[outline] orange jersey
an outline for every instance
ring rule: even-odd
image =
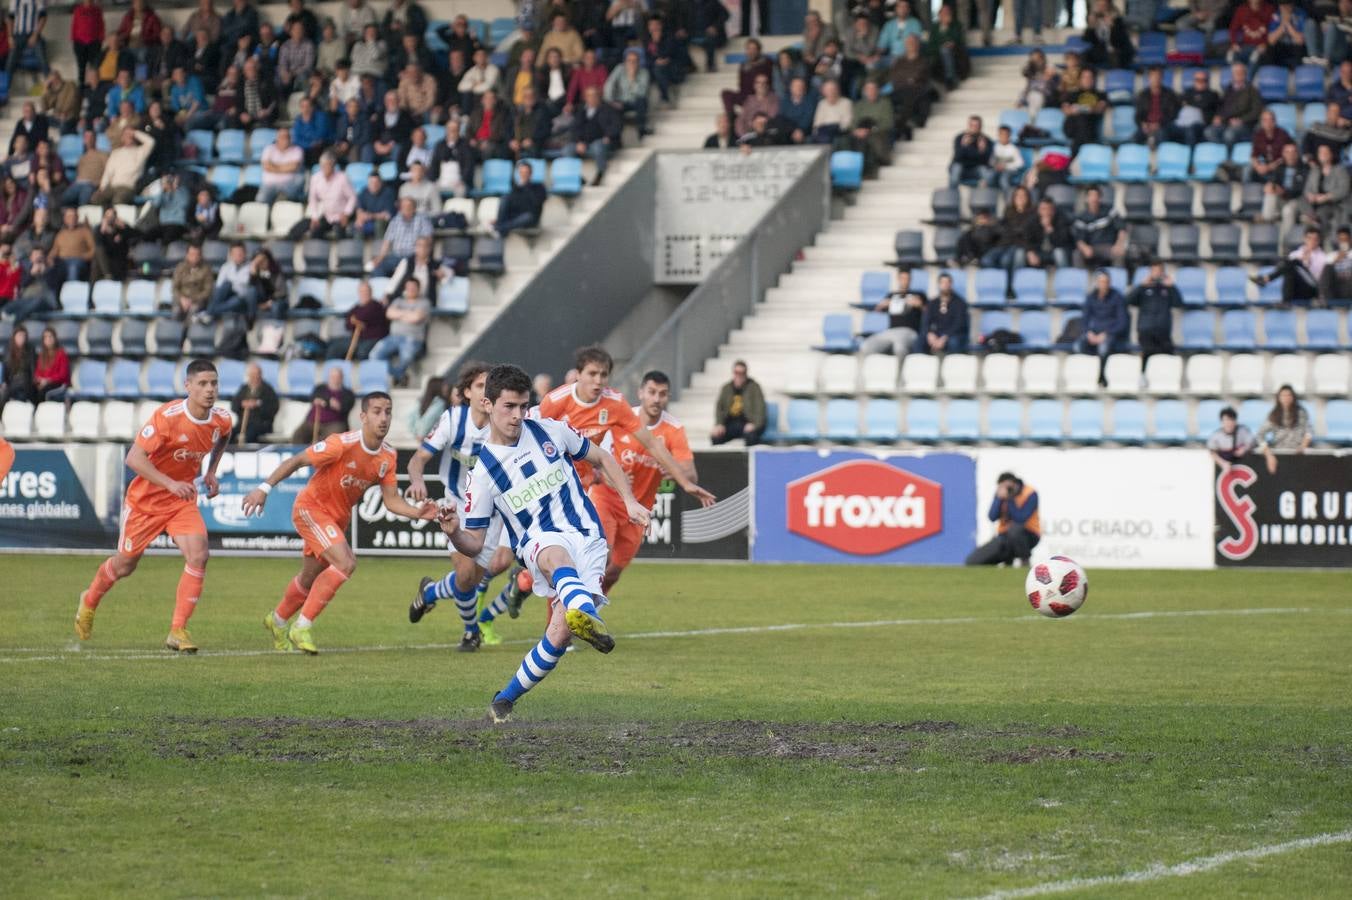
[[[321,511],[335,522],[342,523],[350,518],[351,510],[369,487],[375,484],[396,484],[397,452],[384,442],[375,451],[365,448],[360,430],[333,435],[307,449],[306,455],[314,470],[306,486],[295,499],[295,506]]]
[[[614,442],[622,435],[635,433],[641,426],[640,420],[621,393],[611,388],[604,388],[596,401],[588,404],[577,399],[573,385],[563,385],[550,392],[541,402],[539,408],[539,418],[554,419],[565,423],[599,446],[608,433]],[[574,464],[584,484],[591,483],[591,464],[577,459]]]
[[[639,504],[650,510],[655,503],[657,491],[665,475],[657,460],[651,456],[632,434],[625,433],[616,437],[613,447],[613,453],[628,476],[633,493]],[[683,426],[673,417],[664,411],[657,424],[649,427],[649,431],[656,440],[663,444],[677,462],[692,462],[693,458]]]
[[[204,420],[194,419],[188,409],[186,400],[176,400],[161,405],[137,435],[134,443],[145,452],[153,466],[165,476],[180,482],[192,482],[201,474],[203,460],[209,456],[217,442],[232,431],[232,421],[228,411],[214,406]],[[187,503],[163,488],[153,484],[138,475],[133,480],[127,490],[126,503],[143,511],[162,511],[164,506]]]

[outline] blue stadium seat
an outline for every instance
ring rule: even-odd
[[[241,180],[241,170],[239,166],[233,165],[217,165],[212,167],[208,175],[208,180],[220,199],[225,202],[230,199],[239,188]]]
[[[113,355],[113,340],[115,328],[113,320],[105,318],[90,319],[83,329],[84,344],[90,356],[108,357]],[[35,333],[30,325],[30,333]]]
[[[932,220],[937,224],[952,226],[958,225],[961,220],[961,194],[956,188],[940,188],[932,191],[931,210]]]
[[[1301,108],[1301,113],[1302,127],[1301,132],[1308,131],[1313,125],[1323,123],[1326,118],[1326,107],[1324,103],[1320,102],[1316,103],[1308,103]]]
[[[1283,278],[1279,277],[1265,283],[1259,289],[1258,303],[1265,305],[1275,305],[1282,302],[1282,286]]]
[[[1021,437],[1022,406],[1019,400],[1004,398],[990,400],[987,409],[987,425],[984,431],[984,437],[989,440],[1000,442],[1018,442]]]
[[[973,291],[967,298],[973,307],[1002,307],[1006,305],[1006,294],[1008,278],[1005,269],[991,268],[982,268],[977,270],[973,278]]]
[[[64,166],[69,169],[75,168],[78,164],[79,159],[83,152],[82,136],[73,132],[72,134],[63,134],[58,141],[57,153]]]
[[[1126,267],[1116,266],[1105,267],[1110,277],[1110,285],[1125,295],[1129,289],[1129,282]]]
[[[239,189],[252,188],[256,190],[261,187],[262,179],[262,169],[261,164],[251,163],[242,168],[240,178]]]
[[[426,137],[428,146],[434,148],[444,141],[446,130],[444,125],[432,123],[428,123],[421,126],[424,130]]]
[[[1111,106],[1110,115],[1110,133],[1106,140],[1111,144],[1117,145],[1130,141],[1135,133],[1136,126],[1134,116],[1134,107],[1130,105]]]
[[[1230,154],[1230,161],[1242,167],[1247,167],[1250,163],[1252,152],[1252,143],[1249,141],[1238,141],[1233,147]]]
[[[561,196],[574,196],[582,191],[582,177],[581,160],[573,157],[564,157],[553,161],[550,170],[550,193]]]
[[[766,424],[765,431],[762,437],[763,440],[770,443],[777,443],[781,438],[781,433],[779,425],[779,403],[767,400],[766,407]]]
[[[867,311],[861,318],[859,329],[859,335],[866,337],[880,332],[889,328],[889,318],[888,313],[881,311]]]
[[[828,314],[823,319],[822,325],[823,335],[823,343],[813,348],[828,352],[853,352],[856,345],[853,328],[853,321],[851,316],[846,314]]]
[[[1224,144],[1208,142],[1204,142],[1196,145],[1193,152],[1193,175],[1195,179],[1205,181],[1214,180],[1217,170],[1222,162],[1226,162],[1229,156],[1228,150]]]
[[[1089,288],[1088,273],[1083,269],[1071,267],[1061,267],[1056,270],[1053,280],[1052,294],[1054,305],[1062,307],[1082,307]]]
[[[815,399],[797,399],[789,399],[787,406],[785,428],[780,437],[788,441],[814,441],[820,436],[818,421],[819,415],[818,404]]]
[[[245,375],[245,364],[242,360],[228,359],[221,359],[216,363],[218,375],[219,393],[222,398],[233,398],[243,384]]]
[[[485,161],[482,170],[482,186],[475,194],[480,195],[502,196],[508,193],[511,187],[513,165],[510,161],[501,159],[490,159]]]
[[[1116,179],[1121,182],[1132,183],[1147,182],[1150,178],[1150,153],[1149,148],[1142,144],[1126,143],[1118,148],[1116,159],[1117,171]]]
[[[1352,401],[1344,399],[1331,399],[1326,402],[1324,412],[1324,430],[1322,438],[1326,442],[1341,444],[1352,444]]]
[[[105,280],[99,280],[93,284],[93,288],[90,300],[93,315],[111,315],[115,316],[121,313],[123,287],[121,281]]]
[[[1044,350],[1050,348],[1055,336],[1052,332],[1052,321],[1050,313],[1038,310],[1028,310],[1021,313],[1017,332],[1023,337],[1023,343],[1017,346],[1019,350]]]
[[[196,149],[196,161],[200,163],[214,160],[214,147],[215,135],[213,131],[202,129],[194,129],[188,131],[186,135],[186,143]]]
[[[1206,58],[1206,37],[1203,32],[1193,29],[1185,29],[1177,32],[1174,37],[1174,52],[1179,55],[1195,62],[1204,62]],[[1191,87],[1191,81],[1189,80],[1184,83]]]
[[[1238,405],[1239,423],[1249,426],[1256,434],[1264,423],[1273,404],[1273,399],[1264,397],[1255,397],[1243,401]],[[1215,418],[1211,422],[1218,422]],[[1217,425],[1212,425],[1213,430]]]
[[[509,17],[499,17],[491,20],[488,24],[488,33],[487,44],[495,47],[516,29],[516,19]]]
[[[866,271],[861,276],[859,290],[859,304],[871,308],[877,305],[891,291],[891,273],[880,271]]]
[[[1113,427],[1108,436],[1116,442],[1137,444],[1146,442],[1146,410],[1143,402],[1132,399],[1120,399],[1115,402],[1113,408]]]
[[[1160,32],[1153,31],[1140,34],[1137,53],[1135,62],[1139,67],[1163,66],[1167,63],[1168,45],[1168,36]]]
[[[1028,112],[1024,109],[1006,109],[1001,111],[998,120],[998,126],[1008,127],[1016,141],[1024,127],[1031,123]]]
[[[912,269],[910,284],[911,290],[927,295],[929,291],[929,274],[926,269]]]
[[[1290,310],[1271,309],[1265,312],[1263,318],[1263,327],[1265,336],[1262,347],[1266,350],[1272,351],[1295,350],[1299,345],[1296,329],[1296,315]]]
[[[1248,304],[1248,274],[1243,268],[1236,266],[1227,266],[1216,269],[1215,282],[1216,289],[1215,302],[1225,306],[1242,306]]]
[[[1041,307],[1046,305],[1047,274],[1045,270],[1034,268],[1021,268],[1014,271],[1013,288],[1015,296],[1015,305],[1022,307]]]
[[[300,399],[309,397],[316,385],[316,367],[313,361],[301,359],[292,359],[286,362],[283,372],[285,379],[285,388],[278,391],[285,396]]]
[[[856,190],[861,186],[863,175],[863,153],[856,151],[836,151],[831,154],[830,163],[830,174],[833,188],[848,190]]]
[[[919,442],[937,441],[940,437],[940,424],[939,405],[936,400],[925,398],[912,398],[908,402],[904,437],[909,440]]]
[[[1175,142],[1165,142],[1160,144],[1157,150],[1155,180],[1162,181],[1186,181],[1189,177],[1189,169],[1191,154],[1191,150],[1187,145]]]
[[[531,168],[531,183],[543,185],[547,182],[547,171],[548,165],[546,160],[542,158],[524,158],[519,161],[528,164]]]
[[[1209,311],[1185,311],[1182,316],[1181,328],[1182,338],[1180,345],[1183,350],[1200,351],[1212,350],[1215,346],[1214,334],[1215,330],[1215,322],[1213,314]]]
[[[374,168],[373,163],[356,161],[348,163],[344,171],[349,183],[355,192],[359,192],[365,188],[366,182]]]
[[[363,393],[375,390],[388,390],[390,379],[389,369],[387,360],[368,359],[359,362],[356,369],[356,373],[360,388]]]
[[[261,156],[266,147],[275,142],[276,129],[270,128],[256,128],[250,133],[248,145],[249,144],[248,162],[257,163],[261,162]]]
[[[969,398],[948,400],[944,435],[947,440],[965,442],[975,442],[981,438],[980,417],[980,405],[978,400]]]
[[[242,164],[248,161],[245,145],[246,141],[246,135],[244,131],[236,129],[224,129],[217,134],[215,144],[215,155],[218,160],[228,163]]]
[[[1177,269],[1174,274],[1174,282],[1182,297],[1185,306],[1201,307],[1206,305],[1206,272],[1200,267],[1188,266]]]
[[[463,316],[469,312],[469,298],[470,282],[467,277],[454,277],[439,286],[437,292],[436,313],[457,316]]]
[[[1075,399],[1069,403],[1069,428],[1066,436],[1075,443],[1099,443],[1104,437],[1103,425],[1104,411],[1102,401],[1095,399]]]
[[[1240,350],[1252,350],[1256,348],[1256,316],[1248,310],[1227,310],[1222,315],[1221,328],[1222,336],[1220,344],[1222,348],[1233,351]]]
[[[870,441],[881,443],[894,442],[900,439],[900,430],[898,425],[899,409],[896,400],[887,398],[872,398],[867,401],[864,412],[864,428],[863,437]]]
[[[71,280],[62,284],[59,299],[62,313],[66,315],[82,316],[87,314],[89,310],[90,285],[88,282]]]
[[[1163,443],[1185,443],[1188,437],[1187,412],[1186,404],[1179,400],[1166,399],[1156,401],[1154,408],[1154,422],[1150,437],[1153,441]]]
[[[1293,104],[1284,103],[1268,103],[1268,109],[1272,111],[1277,121],[1277,125],[1294,137],[1297,133],[1296,120],[1296,111]]]
[[[76,398],[87,398],[102,399],[106,394],[106,386],[107,366],[105,362],[86,358],[80,360],[76,366],[74,376],[73,393]]]
[[[145,380],[147,395],[156,398],[168,399],[179,395],[179,387],[176,381],[177,362],[165,359],[150,359],[147,364]]]
[[[982,312],[976,329],[979,335],[989,335],[999,330],[1013,330],[1012,314],[1002,310],[988,310]]]
[[[126,292],[126,301],[127,311],[134,315],[147,316],[155,314],[157,306],[157,285],[154,281],[139,279],[128,282]]]
[[[1311,350],[1334,350],[1341,349],[1343,343],[1339,340],[1338,325],[1338,312],[1327,309],[1313,309],[1307,311],[1305,317],[1305,348]]]
[[[1035,399],[1029,404],[1028,417],[1028,427],[1024,435],[1031,440],[1041,442],[1061,442],[1063,435],[1063,405],[1060,400],[1048,399]]]
[[[392,160],[388,160],[379,164],[377,171],[383,181],[390,183],[396,183],[399,179],[398,164]],[[506,162],[510,168],[510,162],[503,160],[501,162]]]
[[[1133,102],[1135,95],[1135,82],[1136,74],[1133,70],[1125,69],[1109,69],[1104,76],[1102,89],[1109,103],[1116,105],[1129,105]]]
[[[1080,184],[1092,184],[1111,180],[1113,154],[1110,147],[1099,144],[1085,144],[1080,149],[1075,161],[1079,172],[1071,175],[1070,182]]]
[[[184,340],[185,328],[183,323],[170,318],[166,317],[155,320],[153,332],[156,346],[155,356],[175,358],[181,354]]]
[[[1225,400],[1210,398],[1199,401],[1196,407],[1195,414],[1196,425],[1191,434],[1191,438],[1205,440],[1219,425],[1219,411],[1227,405]],[[1257,429],[1259,421],[1251,422],[1239,421],[1252,429]]]
[[[143,394],[140,385],[140,365],[134,361],[125,359],[113,359],[109,366],[109,385],[108,396],[117,399],[137,399]]]
[[[828,440],[838,442],[852,442],[860,438],[858,402],[852,398],[836,398],[828,401],[826,407],[826,428],[823,436]]]
[[[135,318],[123,318],[118,331],[121,348],[119,355],[131,358],[143,358],[148,354],[147,338],[149,330],[149,324],[145,319]]]
[[[1264,65],[1259,67],[1254,78],[1254,84],[1264,101],[1268,104],[1287,101],[1289,97],[1289,71],[1284,67],[1272,65]]]
[[[1067,141],[1064,131],[1064,113],[1059,109],[1045,107],[1038,112],[1034,122],[1035,127],[1047,133],[1047,138],[1036,141],[1036,145],[1063,144]]]

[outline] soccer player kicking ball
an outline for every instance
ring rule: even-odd
[[[494,511],[501,517],[517,557],[526,564],[534,581],[534,592],[562,608],[563,615],[552,615],[544,636],[524,658],[516,674],[493,699],[489,713],[493,722],[507,721],[517,700],[556,667],[573,635],[607,654],[615,645],[597,611],[607,550],[600,523],[571,461],[584,460],[596,465],[621,489],[631,523],[646,525],[648,513],[634,498],[622,470],[611,455],[563,423],[549,419],[527,420],[531,378],[517,366],[499,365],[490,370],[484,391],[489,407],[490,438],[481,447],[463,509],[463,522],[454,506],[444,509],[440,525],[458,552],[472,558],[481,553]]]
[[[489,367],[486,363],[470,362],[461,367],[456,386],[463,402],[446,410],[431,433],[426,436],[408,466],[410,484],[407,495],[415,502],[426,500],[428,495],[423,475],[426,465],[437,453],[441,453],[440,474],[447,498],[462,502],[481,445],[489,436],[488,411],[483,401],[485,384]],[[476,558],[455,554],[453,570],[440,579],[423,578],[409,609],[409,622],[416,623],[441,600],[453,598],[464,625],[464,633],[457,651],[474,652],[483,643],[499,643],[492,631],[491,619],[481,625],[476,617],[478,604],[477,588],[486,573],[491,577],[506,569],[512,562],[510,551],[500,554],[501,520],[493,516],[483,550]]]
[[[318,652],[312,636],[312,624],[355,570],[356,558],[344,535],[353,508],[370,486],[379,483],[386,508],[395,514],[412,519],[435,520],[438,506],[430,500],[416,507],[403,500],[396,486],[397,454],[384,440],[391,423],[392,400],[385,392],[373,392],[361,398],[360,430],[334,435],[283,462],[263,482],[243,499],[244,514],[261,513],[271,489],[302,467],[313,466],[315,471],[293,504],[292,520],[304,542],[303,561],[300,573],[292,580],[275,610],[265,614],[264,625],[272,637],[275,650],[284,651],[298,649],[312,655]],[[298,610],[300,616],[287,625]]]
[[[103,597],[118,581],[132,574],[151,541],[166,532],[182,552],[185,565],[177,587],[173,617],[165,648],[182,653],[196,653],[198,648],[185,628],[201,595],[208,555],[207,531],[197,505],[198,492],[195,481],[202,469],[202,459],[210,457],[201,483],[211,498],[220,490],[215,472],[233,425],[228,411],[214,406],[218,391],[217,371],[210,360],[195,359],[186,367],[186,398],[161,405],[138,434],[125,462],[135,474],[124,501],[116,553],[101,564],[88,588],[81,595],[74,628],[81,641],[91,638],[95,613]]]

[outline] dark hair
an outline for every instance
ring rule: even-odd
[[[6,375],[12,372],[16,373],[26,368],[26,358],[31,355],[31,343],[27,340],[29,336],[27,329],[23,325],[19,325],[12,331],[5,358]],[[15,340],[20,332],[25,336],[24,349],[21,350]]]
[[[59,337],[53,327],[45,327],[39,340],[39,347],[37,353],[37,357],[40,363],[45,366],[49,365],[54,358],[56,354],[61,348]],[[50,333],[54,338],[54,346],[50,349],[45,346],[45,336]]]
[[[1283,384],[1277,390],[1274,405],[1267,417],[1267,422],[1277,426],[1287,428],[1294,427],[1298,421],[1300,408],[1299,396],[1291,384]],[[1291,391],[1293,398],[1293,403],[1289,411],[1283,410],[1279,398],[1282,391]]]
[[[434,399],[443,395],[445,390],[446,380],[439,376],[435,376],[428,379],[419,402],[419,414],[425,414]]]
[[[186,378],[189,379],[198,374],[205,372],[216,374],[217,370],[214,364],[211,360],[199,357],[192,360],[188,365],[186,369]]]
[[[372,391],[361,398],[360,408],[362,412],[366,412],[371,402],[381,399],[392,402],[392,398],[387,392],[381,391]]]
[[[454,386],[461,394],[462,398],[467,394],[474,381],[481,375],[489,371],[491,367],[488,363],[481,361],[469,361],[462,365],[458,372]]]
[[[408,284],[412,284],[420,291],[422,286],[418,279],[413,277],[409,277],[405,282],[405,289]]]
[[[574,364],[579,373],[589,364],[594,363],[603,367],[607,373],[613,371],[614,363],[610,354],[603,348],[598,345],[591,345],[577,349]]]
[[[998,484],[1008,481],[1012,481],[1017,483],[1021,483],[1021,479],[1017,478],[1019,477],[1012,472],[1006,471],[999,474],[997,478],[997,484]]]
[[[503,392],[513,392],[529,396],[531,392],[531,380],[528,374],[518,366],[507,364],[493,366],[488,372],[485,390],[485,396],[494,404]]]
[[[1219,418],[1224,419],[1228,418],[1236,420],[1238,419],[1237,411],[1232,406],[1226,406],[1219,411]]]
[[[644,374],[641,380],[640,384],[651,382],[659,385],[670,386],[670,378],[663,372],[659,370],[651,370]]]

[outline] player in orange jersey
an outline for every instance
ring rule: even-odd
[[[664,372],[654,370],[644,374],[639,391],[639,406],[633,408],[645,431],[667,450],[689,480],[698,480],[694,460],[683,425],[666,412],[670,394],[670,379]],[[591,490],[590,496],[606,529],[615,523],[615,534],[611,541],[609,558],[601,589],[607,593],[615,584],[642,544],[647,527],[631,523],[625,513],[622,519],[614,510],[614,498],[620,498],[620,494],[604,481],[598,481]],[[619,433],[610,449],[629,479],[632,491],[639,504],[648,511],[653,508],[664,474],[656,459],[646,451],[636,438],[637,433]]]
[[[2,481],[9,472],[14,462],[16,453],[12,445],[0,435],[0,481]]]
[[[219,491],[215,471],[233,425],[228,411],[214,406],[218,391],[217,371],[211,360],[195,359],[186,367],[186,398],[161,405],[141,430],[126,458],[126,465],[136,474],[125,495],[116,554],[103,561],[89,587],[81,595],[74,628],[81,641],[91,637],[95,612],[101,600],[114,584],[134,572],[145,549],[162,533],[167,533],[181,551],[186,563],[178,585],[170,632],[165,642],[166,648],[183,653],[195,653],[198,649],[185,628],[201,594],[208,557],[207,529],[197,506],[199,488],[195,484],[206,458],[208,462],[201,483],[210,499]]]
[[[372,485],[379,485],[386,508],[395,514],[416,519],[434,520],[439,512],[436,502],[430,500],[417,507],[405,502],[396,485],[397,456],[395,450],[384,442],[392,418],[392,400],[385,392],[371,392],[361,399],[360,430],[334,435],[283,462],[242,501],[245,515],[261,512],[273,487],[303,467],[314,466],[314,472],[294,503],[292,520],[304,541],[303,564],[275,609],[265,614],[264,626],[272,636],[275,649],[282,651],[298,649],[312,655],[318,652],[312,637],[312,623],[356,569],[356,558],[345,536],[352,508]]]

